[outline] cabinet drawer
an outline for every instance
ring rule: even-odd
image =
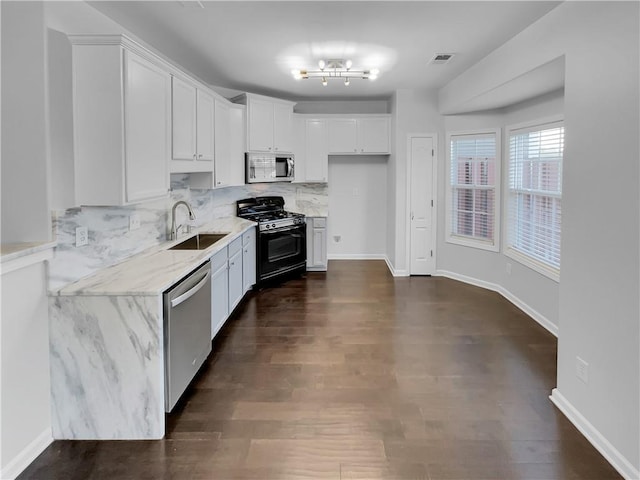
[[[317,228],[325,228],[326,226],[326,217],[316,217],[314,218],[313,219],[313,226]]]
[[[211,261],[211,267],[212,273],[217,272],[220,268],[226,264],[227,260],[227,249],[226,247],[221,250],[212,256]]]
[[[251,229],[247,231],[242,235],[243,245],[243,246],[247,246],[254,239],[255,235],[255,228],[251,228]]]
[[[242,237],[239,237],[234,240],[228,245],[228,256],[231,257],[233,256],[242,249],[243,244]]]

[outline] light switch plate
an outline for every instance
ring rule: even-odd
[[[77,227],[75,232],[76,236],[75,245],[77,247],[83,246],[88,244],[88,231],[87,227]]]

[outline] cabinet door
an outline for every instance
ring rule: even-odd
[[[390,149],[390,142],[389,138],[390,128],[390,122],[388,118],[363,118],[358,120],[358,137],[359,153],[363,153],[382,154],[389,153]]]
[[[219,100],[215,100],[215,182],[215,187],[229,186],[229,181],[231,154],[231,143],[230,106]]]
[[[320,119],[309,119],[305,121],[305,136],[306,140],[305,157],[306,162],[305,167],[306,182],[327,182],[328,172],[328,150],[327,127],[327,121]]]
[[[327,271],[327,239],[326,218],[307,218],[307,270],[314,271]]]
[[[356,119],[329,119],[329,154],[353,154],[358,152],[357,143],[357,123]]]
[[[196,143],[197,160],[214,161],[214,98],[209,94],[199,89],[197,91],[197,119],[196,124],[197,128]]]
[[[285,152],[289,153],[293,151],[293,111],[291,106],[275,103],[273,107],[274,116],[273,125],[274,150],[278,152]]]
[[[229,303],[228,265],[226,257],[227,255],[226,250],[220,252],[223,256],[223,260],[218,267],[212,274],[211,286],[212,290],[211,323],[212,339],[224,324],[229,314]]]
[[[243,266],[242,262],[243,258],[243,250],[241,249],[229,258],[229,304],[229,313],[231,313],[243,297]]]
[[[133,202],[160,196],[168,192],[168,161],[170,108],[170,74],[159,67],[131,52],[125,52],[126,77],[125,90],[125,157],[126,201]]]
[[[231,105],[230,110],[230,141],[229,164],[230,169],[229,178],[229,184],[237,186],[245,185],[245,150],[246,146],[245,137],[245,110],[244,106]]]
[[[243,292],[245,293],[251,289],[256,282],[256,235],[255,228],[253,228],[243,234],[243,257],[242,261],[243,269]]]
[[[248,102],[248,149],[251,151],[264,151],[266,152],[273,151],[273,133],[274,121],[273,104],[272,102],[251,98]]]
[[[172,81],[172,158],[175,160],[194,160],[196,157],[196,87],[173,76]]]

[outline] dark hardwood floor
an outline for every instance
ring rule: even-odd
[[[328,274],[316,273],[250,294],[215,341],[213,354],[175,411],[167,417],[167,436],[161,441],[55,441],[18,479],[43,479],[257,479],[470,479],[601,480],[622,478],[548,400],[548,396],[556,383],[556,339],[498,294],[447,279],[423,277],[393,279],[383,261],[331,261]]]

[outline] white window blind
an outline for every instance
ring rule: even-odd
[[[465,240],[478,241],[487,245],[495,245],[496,187],[497,174],[496,153],[496,133],[482,134],[450,135],[449,193],[449,240],[454,242],[458,240]]]
[[[564,128],[561,121],[529,128],[510,131],[509,138],[508,221],[507,234],[508,248],[550,268],[559,273],[560,265],[561,214],[562,182],[562,170],[564,143]]]

